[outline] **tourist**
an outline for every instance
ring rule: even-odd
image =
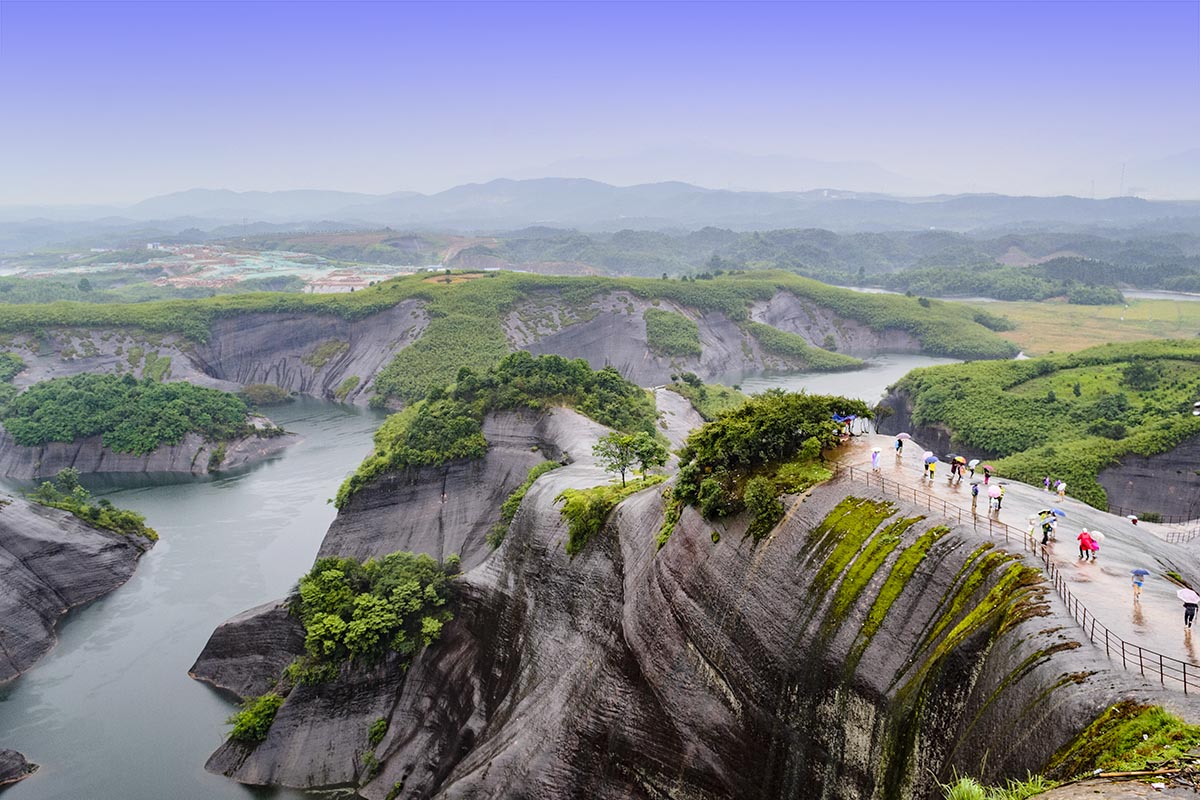
[[[1005,492],[1005,486],[1001,485],[999,494],[996,498],[996,510],[999,511],[1001,507],[1002,502]]]
[[[931,482],[934,480],[935,472],[936,461],[931,461],[928,466],[928,470],[929,478]]]
[[[1052,533],[1054,532],[1054,524],[1048,520],[1042,523],[1042,528],[1043,536],[1041,544],[1043,545],[1047,545]]]
[[[1090,560],[1092,540],[1088,531],[1084,528],[1077,537],[1079,545],[1080,560]]]
[[[1184,604],[1184,620],[1185,628],[1190,629],[1196,614],[1198,606],[1197,603],[1185,601]]]
[[[904,441],[898,437],[895,442],[895,452],[898,458],[902,455]]]
[[[1139,572],[1134,572],[1132,576],[1132,580],[1134,599],[1135,603],[1139,602],[1142,591],[1145,576]]]
[[[972,497],[971,504],[972,513],[975,514],[977,509],[977,502],[979,491],[979,486],[976,482],[971,485],[971,493]]]
[[[1043,480],[1043,485],[1045,491],[1049,492],[1051,487],[1051,479],[1049,475],[1046,475]]]
[[[1058,498],[1058,502],[1062,502],[1065,497],[1066,485],[1065,481],[1059,480],[1056,486]]]
[[[873,471],[880,471],[880,448],[873,448],[871,454],[871,463]]]
[[[984,481],[985,486],[989,483],[991,475],[991,469],[990,465],[983,465]]]

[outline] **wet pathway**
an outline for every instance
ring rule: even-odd
[[[1180,560],[1193,558],[1189,549],[1166,544],[1152,532],[1156,526],[1146,523],[1132,524],[1128,519],[1101,511],[1069,497],[1059,502],[1056,493],[994,476],[990,482],[1006,486],[1001,511],[990,511],[985,488],[981,483],[976,518],[985,527],[988,519],[1004,523],[1025,537],[1030,527],[1030,517],[1043,508],[1059,508],[1067,513],[1058,523],[1057,540],[1049,543],[1046,550],[1073,595],[1109,630],[1129,642],[1200,667],[1200,619],[1193,630],[1184,628],[1182,603],[1176,596],[1179,587],[1163,576],[1170,566],[1161,562],[1167,557]],[[894,455],[894,437],[879,435],[858,435],[838,451],[837,462],[871,471],[871,447],[881,447],[879,475],[904,487],[931,495],[969,515],[971,511],[970,475],[957,485],[948,484],[949,464],[938,462],[933,481],[923,478],[923,446],[914,440],[907,441],[901,458]],[[1076,537],[1083,528],[1105,535],[1095,561],[1080,561]],[[1135,568],[1149,569],[1140,601],[1135,604],[1130,571]]]

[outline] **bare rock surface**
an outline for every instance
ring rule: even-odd
[[[753,304],[750,313],[751,319],[785,331],[803,336],[810,344],[821,347],[828,335],[832,337],[838,352],[856,356],[864,356],[879,352],[906,353],[921,353],[920,341],[907,332],[899,329],[888,329],[877,331],[858,321],[841,317],[831,310],[787,292],[778,292],[771,300]]]
[[[845,479],[788,499],[785,519],[760,543],[744,537],[744,518],[713,525],[688,508],[664,548],[655,549],[663,511],[662,486],[629,497],[574,559],[565,555],[566,525],[553,499],[564,489],[597,485],[609,479],[591,458],[590,445],[605,429],[570,412],[557,410],[546,418],[504,419],[516,453],[530,437],[572,455],[574,462],[541,477],[530,489],[500,548],[492,553],[464,538],[465,575],[458,579],[456,619],[405,671],[389,664],[351,665],[331,684],[292,691],[264,742],[254,748],[227,742],[206,766],[245,783],[314,788],[355,785],[364,797],[521,797],[924,798],[956,770],[990,781],[1035,771],[1119,697],[1164,704],[1194,719],[1196,702],[1113,668],[1079,630],[1052,590],[1031,570],[1017,587],[999,588],[1016,562],[995,552],[986,535],[956,524],[933,539],[923,557],[902,568],[899,555],[950,522]],[[884,504],[911,521],[896,534],[879,532],[841,555],[822,528],[847,497]],[[444,557],[447,539],[430,524],[389,521],[388,533],[370,541],[371,552],[407,549]],[[362,546],[374,521],[356,530],[354,517],[384,521],[386,492],[366,504],[344,508],[322,548],[329,553]],[[393,516],[425,514],[440,497],[443,475],[431,475],[433,489],[396,497]],[[493,468],[455,486],[455,491],[494,499],[504,478]],[[385,718],[388,732],[375,748],[367,741],[370,726]],[[894,540],[902,544],[876,560],[866,555]],[[267,620],[226,624],[251,630]],[[252,666],[253,653],[231,654]]]
[[[289,600],[270,602],[250,609],[226,621],[215,630],[201,655],[188,674],[243,699],[260,695],[273,687],[275,681],[294,658],[304,653],[304,629],[302,623],[289,613]]]
[[[288,447],[301,441],[301,437],[292,433],[263,437],[251,435],[224,442],[211,442],[194,433],[189,433],[177,445],[164,445],[145,455],[116,452],[104,446],[100,436],[88,437],[67,443],[55,442],[29,447],[17,444],[7,432],[0,430],[0,473],[8,477],[27,480],[53,476],[63,468],[75,468],[82,474],[105,473],[168,473],[202,475],[212,472],[236,469],[277,456]],[[214,452],[224,447],[224,456],[213,461]]]
[[[348,321],[331,315],[255,313],[223,318],[216,321],[207,343],[196,345],[189,354],[196,367],[207,375],[238,385],[266,383],[311,396],[365,404],[375,376],[391,359],[396,352],[419,338],[429,320],[422,301],[406,300],[389,309],[356,321]],[[337,397],[338,388],[353,377],[359,381],[341,397]]]
[[[141,555],[152,545],[146,540],[91,527],[66,512],[13,498],[0,508],[0,683],[13,679],[48,652],[56,642],[54,627],[65,612],[102,596],[124,583],[132,574]]]
[[[1200,518],[1200,473],[1196,470],[1200,464],[1200,436],[1183,441],[1172,451],[1147,457],[1129,454],[1120,457],[1118,464],[1100,471],[1097,480],[1107,493],[1110,505],[1140,514],[1149,511],[1169,516],[1190,519]]]
[[[23,780],[36,771],[37,766],[28,762],[23,755],[13,750],[5,749],[0,749],[0,788]]]

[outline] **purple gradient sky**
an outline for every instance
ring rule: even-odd
[[[1115,193],[1121,163],[1151,161],[1200,146],[1200,2],[659,4],[627,3],[188,3],[0,2],[0,203],[122,202],[196,186],[248,189],[323,188],[363,191],[438,190],[460,182],[506,176],[575,157],[601,158],[686,143],[752,154],[867,161],[947,189],[1086,193],[1088,180],[1097,180],[1097,193]]]

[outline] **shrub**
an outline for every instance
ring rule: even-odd
[[[320,370],[331,360],[341,355],[349,349],[349,342],[340,340],[328,340],[321,343],[309,353],[302,357],[301,361],[316,370]]]
[[[312,673],[329,675],[320,668],[354,659],[373,661],[390,650],[408,658],[437,639],[443,625],[453,617],[445,607],[451,595],[450,577],[447,570],[427,555],[401,551],[360,563],[354,559],[329,557],[319,559],[299,583],[299,595],[293,609],[304,625],[306,657],[296,669],[298,674]]]
[[[608,484],[586,489],[566,489],[555,498],[555,502],[563,502],[561,514],[568,524],[567,554],[572,557],[581,551],[594,534],[598,532],[614,507],[631,494],[662,482],[666,476],[656,475],[629,482],[623,486]]]
[[[389,726],[388,720],[382,717],[375,720],[370,727],[368,731],[368,741],[371,748],[373,749],[378,746],[386,734]]]
[[[133,511],[119,508],[106,499],[94,502],[92,496],[78,483],[79,471],[73,468],[64,468],[58,472],[52,481],[45,481],[26,495],[31,501],[71,513],[88,524],[128,536],[139,536],[150,541],[157,541],[158,535],[154,529],[145,525],[145,517]]]
[[[265,740],[278,710],[283,702],[283,697],[272,692],[244,701],[242,710],[227,720],[233,727],[229,735],[230,739],[250,744],[258,744]]]
[[[743,495],[746,508],[751,517],[747,533],[757,541],[763,538],[783,516],[784,508],[773,483],[764,477],[756,476],[746,482]]]
[[[494,549],[500,546],[506,535],[509,526],[513,520],[525,495],[537,479],[548,472],[561,467],[561,463],[554,461],[545,461],[531,468],[524,482],[511,493],[501,506],[500,513],[500,523],[496,524],[486,538],[487,543]]]
[[[344,379],[335,390],[334,394],[337,401],[344,401],[348,395],[357,388],[361,380],[359,376],[355,375],[351,375]]]
[[[703,353],[697,323],[677,313],[650,308],[645,310],[643,316],[646,328],[647,345],[652,352],[661,356],[698,357]]]
[[[293,399],[287,389],[271,384],[260,383],[245,385],[239,394],[248,404],[256,406],[265,406],[276,405],[289,402]]]

